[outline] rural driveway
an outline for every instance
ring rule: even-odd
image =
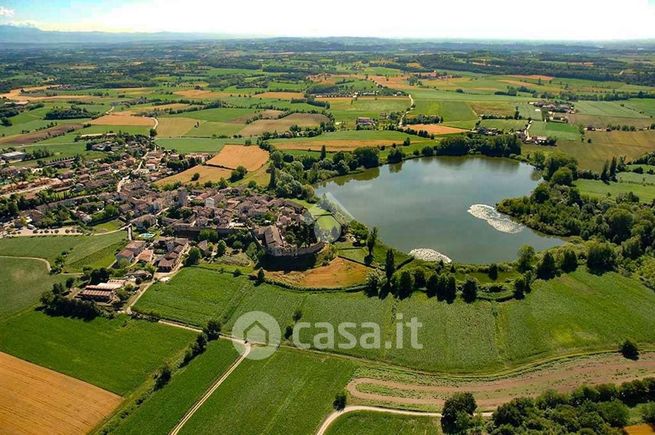
[[[411,94],[408,94],[408,96],[410,100],[410,107],[407,109],[406,109],[401,118],[398,125],[399,127],[403,127],[404,121],[406,116],[413,108],[414,104],[414,100]]]

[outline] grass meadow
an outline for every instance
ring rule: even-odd
[[[52,317],[38,311],[30,310],[4,320],[0,325],[0,351],[85,381],[123,396],[142,384],[167,360],[175,360],[195,337],[194,332],[143,321],[134,321],[122,316],[111,319],[99,317],[91,321],[85,321],[62,317]]]
[[[126,242],[126,232],[113,232],[107,234],[88,236],[42,236],[6,238],[0,239],[0,255],[16,257],[35,257],[44,258],[52,264],[56,257],[66,252],[65,271],[80,272],[84,266],[99,267],[108,267],[114,260],[114,254]]]
[[[243,125],[247,119],[255,114],[255,110],[244,108],[217,108],[215,109],[210,109],[197,111],[185,112],[175,116],[203,121],[222,122],[235,122]]]
[[[126,418],[110,421],[106,428],[111,429],[114,434],[129,434],[140,435],[144,433],[169,433],[190,408],[200,399],[214,381],[220,377],[239,356],[231,341],[223,340],[209,343],[206,351],[197,357],[188,365],[175,372],[169,384],[164,388],[154,393],[130,412]]]
[[[610,161],[615,156],[624,156],[629,161],[650,152],[655,151],[655,131],[640,131],[632,132],[614,131],[610,132],[600,131],[586,132],[583,139],[572,140],[562,139],[558,140],[556,147],[549,147],[534,145],[523,145],[523,154],[540,151],[546,154],[556,151],[560,151],[573,157],[578,161],[578,166],[582,169],[590,169],[599,173],[606,161]],[[536,132],[531,128],[532,133]]]
[[[304,434],[315,433],[323,419],[332,411],[332,403],[337,393],[342,391],[354,372],[355,364],[347,360],[321,355],[281,348],[270,357],[260,361],[246,359],[183,427],[181,434],[213,434],[229,428],[230,433],[235,435],[256,434]]]
[[[3,278],[0,282],[0,300],[2,300],[2,304],[0,304],[0,320],[34,305],[38,302],[40,295],[51,288],[53,283],[65,280],[63,276],[50,275],[45,264],[38,260],[33,260],[13,258],[0,258],[0,268],[3,272]]]
[[[220,319],[228,331],[238,316],[249,311],[264,311],[275,317],[282,328],[293,323],[292,317],[295,310],[300,309],[304,321],[329,323],[335,326],[342,322],[374,322],[380,325],[383,340],[396,340],[396,313],[402,313],[405,319],[415,317],[424,324],[419,337],[424,347],[421,351],[410,348],[407,340],[403,349],[365,349],[359,346],[352,349],[336,349],[342,353],[430,371],[469,372],[485,372],[513,367],[535,360],[576,352],[612,349],[626,337],[647,344],[655,343],[655,319],[648,313],[655,309],[655,294],[634,280],[613,273],[597,276],[581,271],[546,282],[538,281],[533,291],[525,300],[504,302],[478,301],[469,305],[460,300],[450,304],[427,298],[421,291],[406,299],[367,297],[363,293],[292,291],[268,284],[255,286],[244,277],[236,279],[229,275],[197,268],[184,271],[169,283],[153,286],[136,305],[136,310],[156,312],[164,317],[200,325],[212,318]],[[303,342],[311,344],[314,336],[323,330],[319,327],[302,330],[300,337]]]
[[[352,412],[341,416],[329,427],[326,433],[328,435],[356,435],[365,433],[368,435],[382,435],[395,434],[418,435],[436,435],[441,433],[439,419],[431,417],[422,416],[391,415],[378,412]]]
[[[181,153],[203,152],[210,153],[218,153],[226,143],[235,144],[240,144],[245,141],[242,139],[224,139],[202,138],[192,138],[187,137],[183,138],[170,139],[162,138],[156,140],[156,144],[168,150],[175,150]]]
[[[624,182],[614,183],[616,182],[605,183],[599,180],[591,180],[581,179],[574,182],[581,194],[596,198],[616,198],[619,194],[623,194],[631,192],[638,196],[641,202],[646,203],[651,203],[655,198],[655,185],[649,184],[639,184],[632,182]],[[640,178],[646,177],[649,175],[641,175]]]
[[[580,140],[580,132],[578,127],[570,124],[553,122],[533,122],[529,131],[532,136],[551,136],[555,137],[559,140],[572,140],[570,141]]]

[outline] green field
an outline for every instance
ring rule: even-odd
[[[655,185],[631,183],[623,182],[619,183],[611,182],[607,184],[599,180],[591,180],[581,179],[574,182],[582,194],[597,198],[608,198],[606,197],[616,198],[618,194],[631,192],[638,196],[641,202],[650,203],[655,199]],[[647,177],[649,175],[641,175],[639,178]]]
[[[578,127],[570,124],[553,122],[533,122],[529,131],[531,136],[552,136],[562,140],[580,140],[580,132]]]
[[[646,116],[655,117],[655,99],[632,99],[625,103],[625,106],[633,110],[641,113]]]
[[[65,279],[60,276],[50,275],[45,264],[41,261],[37,260],[33,260],[12,258],[0,258],[0,268],[3,272],[3,278],[0,282],[0,300],[2,300],[2,304],[0,304],[0,319],[3,319],[24,309],[32,306],[37,303],[42,293],[50,289],[55,282],[63,281]]]
[[[115,254],[119,252],[126,243],[127,239],[125,232],[120,231],[103,235],[93,236],[73,248],[71,252],[66,258],[66,266],[63,270],[72,272],[81,271],[85,267],[99,268],[111,265],[115,260]],[[100,240],[95,239],[100,238]]]
[[[417,99],[415,104],[416,106],[412,113],[414,115],[422,114],[425,115],[438,115],[443,117],[444,122],[461,121],[475,120],[478,117],[467,102],[459,101],[425,100],[421,99]]]
[[[123,222],[118,219],[114,219],[106,222],[95,225],[92,228],[94,232],[99,234],[116,231],[125,225]]]
[[[326,433],[329,435],[357,435],[361,434],[374,435],[402,434],[405,435],[436,435],[441,433],[439,420],[431,417],[416,416],[394,415],[385,414],[380,412],[353,412],[340,416],[329,428]]]
[[[110,132],[117,133],[122,132],[132,134],[136,134],[147,135],[152,127],[144,126],[138,126],[130,125],[126,126],[104,125],[92,125],[90,126],[76,131],[74,135],[80,135],[102,133],[106,133]]]
[[[632,109],[627,105],[622,102],[604,102],[584,101],[580,101],[575,104],[576,111],[583,115],[631,118],[644,118],[646,116]]]
[[[65,271],[81,271],[84,266],[99,267],[108,267],[114,260],[114,254],[126,240],[126,232],[115,232],[113,233],[90,236],[41,236],[8,238],[0,239],[0,255],[20,257],[37,257],[44,258],[52,264],[57,256],[67,251]]]
[[[630,172],[623,172],[617,174],[617,178],[619,182],[624,183],[630,183],[640,185],[655,185],[655,175],[645,173],[641,174]]]
[[[614,131],[608,132],[597,131],[593,132],[585,132],[583,139],[569,140],[559,139],[556,147],[549,147],[530,145],[523,145],[524,153],[540,150],[545,153],[558,150],[577,159],[579,168],[588,169],[600,172],[604,163],[616,156],[623,156],[629,161],[655,150],[655,131],[640,131],[632,132]]]
[[[254,115],[255,111],[251,109],[239,108],[218,108],[216,109],[210,109],[197,111],[185,112],[175,116],[200,120],[216,122],[229,122],[241,118]]]
[[[224,316],[225,309],[230,306],[232,300],[240,293],[248,293],[252,287],[251,282],[245,277],[235,278],[230,274],[223,274],[205,269],[193,268],[184,268],[169,283],[156,283],[140,298],[134,309],[143,312],[153,311],[166,318],[192,323],[199,326],[205,325],[208,320]]]
[[[343,389],[352,376],[355,366],[352,362],[332,357],[284,349],[279,349],[273,356],[261,361],[245,360],[185,425],[182,430],[181,434],[212,434],[224,431],[228,427],[230,433],[235,435],[248,434],[306,434],[315,433],[323,419],[330,413],[335,395]]]
[[[134,321],[122,316],[110,319],[100,317],[90,321],[48,316],[38,311],[27,311],[3,321],[0,325],[0,350],[20,358],[88,382],[121,395],[128,393],[150,378],[152,374],[167,359],[176,359],[193,339],[195,333],[185,330],[142,321]]]
[[[168,150],[175,150],[182,153],[201,152],[214,153],[218,153],[226,143],[235,144],[240,144],[245,141],[242,139],[223,139],[201,138],[178,138],[174,139],[157,139],[156,144]]]
[[[481,121],[480,125],[484,127],[491,128],[496,128],[508,132],[512,130],[517,131],[523,130],[527,124],[527,120],[518,120],[490,119],[486,119]]]
[[[281,139],[275,139],[270,142],[274,144],[300,142],[317,142],[317,143],[334,140],[366,141],[373,140],[397,141],[398,144],[401,144],[405,138],[410,138],[411,142],[428,142],[429,140],[421,137],[396,131],[380,130],[344,130],[342,131],[329,132],[318,136],[303,138]]]
[[[188,365],[175,372],[174,376],[167,386],[151,395],[125,418],[115,422],[110,422],[109,427],[113,428],[112,433],[121,434],[132,434],[139,435],[145,432],[152,434],[159,433],[164,434],[170,432],[177,423],[208,389],[213,382],[221,376],[237,358],[238,354],[231,341],[225,340],[220,340],[215,342],[211,342],[204,353],[197,357]]]
[[[330,112],[333,113],[337,122],[346,122],[353,125],[357,117],[363,117],[378,118],[382,113],[399,112],[404,112],[409,106],[409,99],[406,97],[362,97],[356,100],[354,99],[346,99],[330,100]]]
[[[370,298],[361,293],[333,293],[296,292],[269,285],[254,286],[243,277],[236,279],[224,274],[198,269],[188,269],[167,284],[161,284],[149,290],[136,306],[137,310],[154,311],[165,317],[201,325],[210,318],[220,318],[228,331],[239,315],[249,311],[264,311],[276,318],[281,327],[292,324],[291,318],[296,308],[302,309],[303,319],[310,322],[328,322],[334,325],[344,322],[374,322],[380,325],[383,338],[395,340],[395,313],[403,313],[405,319],[415,317],[424,324],[421,334],[424,348],[418,351],[409,347],[408,341],[403,349],[336,349],[343,353],[431,371],[476,372],[512,367],[537,359],[573,352],[613,348],[627,336],[644,343],[655,343],[655,320],[647,311],[655,309],[655,294],[634,280],[615,274],[607,274],[599,277],[581,271],[546,282],[536,282],[534,291],[525,300],[500,303],[484,301],[468,304],[458,300],[453,305],[426,298],[423,293],[417,293],[405,300]],[[302,330],[300,339],[308,344],[320,328]]]
[[[183,135],[186,137],[196,137],[231,136],[235,135],[246,126],[243,124],[220,122],[204,122],[197,128],[193,128]]]

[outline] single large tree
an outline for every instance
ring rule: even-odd
[[[526,245],[520,248],[518,252],[517,269],[521,272],[525,272],[532,269],[532,264],[534,260],[535,256],[535,251],[533,247]]]
[[[462,289],[462,295],[465,301],[469,303],[475,301],[477,298],[478,290],[479,284],[478,286],[478,281],[474,278],[468,278],[465,282]]]
[[[445,401],[442,411],[441,425],[444,433],[449,434],[457,434],[464,433],[473,426],[473,414],[477,407],[476,401],[471,393],[456,393]]]
[[[414,284],[414,279],[411,273],[407,270],[403,270],[400,275],[397,281],[396,285],[397,289],[396,294],[398,298],[403,299],[409,296],[413,290]]]
[[[445,298],[448,302],[452,302],[455,300],[457,292],[457,284],[455,276],[451,274],[446,278],[444,290]]]
[[[268,187],[271,189],[275,189],[277,185],[277,170],[274,163],[271,163],[269,168],[270,176],[269,183]]]
[[[561,263],[561,267],[562,271],[567,272],[571,272],[576,270],[578,266],[578,259],[576,253],[571,249],[566,249],[563,254]]]
[[[388,249],[386,253],[385,267],[385,271],[386,275],[388,281],[390,281],[392,277],[395,270],[395,258],[394,253],[392,249]]]
[[[557,268],[554,257],[550,252],[546,252],[543,256],[537,268],[537,276],[542,279],[550,279],[554,277],[557,273]]]
[[[375,247],[377,240],[378,232],[377,227],[373,227],[373,228],[369,233],[366,242],[369,257],[373,256],[373,251]]]

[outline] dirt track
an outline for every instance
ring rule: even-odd
[[[634,379],[655,376],[655,352],[643,353],[639,361],[630,361],[617,354],[605,354],[573,359],[548,364],[530,371],[497,379],[459,380],[452,378],[427,377],[411,381],[364,378],[356,378],[348,384],[347,389],[353,397],[368,402],[401,405],[427,405],[442,406],[444,400],[455,392],[468,391],[475,395],[478,405],[483,409],[491,409],[518,396],[535,396],[547,389],[553,389],[564,392],[570,391],[583,384],[619,383]]]
[[[87,433],[114,410],[121,402],[121,397],[92,385],[51,370],[41,367],[0,352],[0,432],[11,434],[83,434]]]

